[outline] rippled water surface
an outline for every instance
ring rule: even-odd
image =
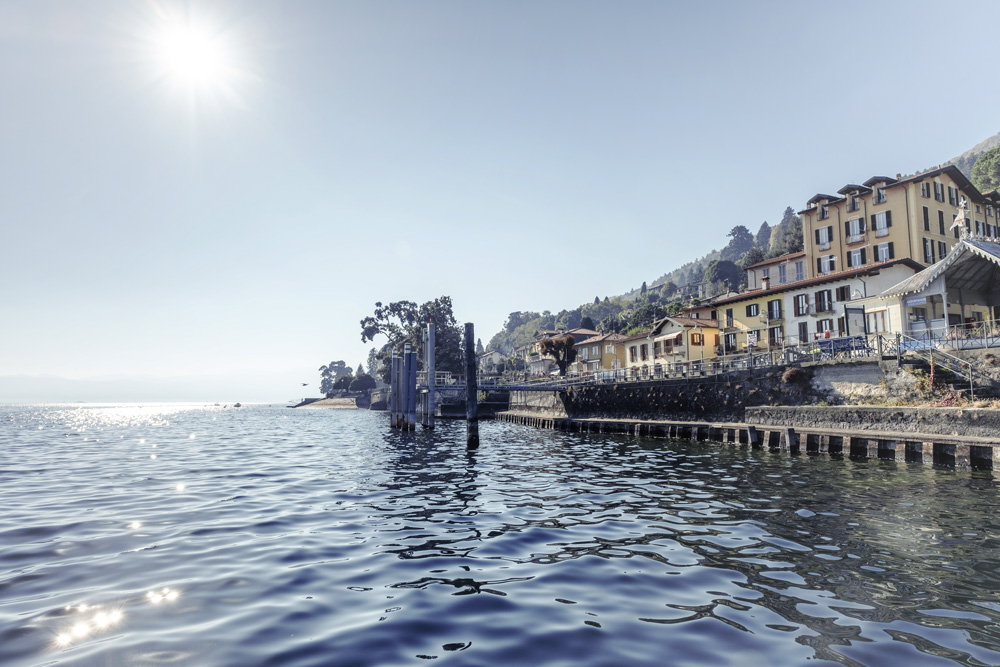
[[[737,448],[602,435],[564,434],[499,423],[482,423],[480,450],[466,452],[463,422],[443,422],[435,431],[393,432],[384,413],[256,407],[238,409],[180,405],[0,407],[0,665],[398,665],[427,663],[463,665],[901,665],[1000,665],[1000,504],[994,475],[902,464],[777,455]]]

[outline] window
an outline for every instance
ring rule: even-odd
[[[925,198],[930,198],[930,183],[925,182],[921,184],[921,196]]]
[[[737,350],[736,336],[736,333],[725,334],[725,353],[731,353]]]
[[[581,359],[585,361],[588,359],[588,348],[585,347],[581,349],[580,354]]]
[[[975,220],[975,230],[976,235],[985,235],[985,227],[981,221]]]
[[[855,218],[845,222],[845,234],[847,239],[846,243],[856,243],[864,240],[865,224],[864,218]]]
[[[794,312],[795,316],[800,316],[808,314],[808,294],[799,294],[794,297]]]
[[[938,226],[940,235],[945,235],[946,232],[945,227],[944,212],[938,209]]]
[[[662,352],[662,348],[661,343],[660,341],[654,341],[654,357],[660,357]]]
[[[894,255],[893,242],[878,244],[876,247],[878,254],[878,262],[884,262],[894,259]]]
[[[923,242],[924,262],[928,264],[933,264],[935,260],[934,249],[934,244],[932,240],[924,237]]]
[[[769,267],[763,267],[761,270],[762,274],[762,278],[768,278],[769,280]]]
[[[828,206],[824,204],[820,206],[818,217],[819,220],[826,220],[829,216]]]
[[[794,280],[799,281],[804,279],[804,261],[795,261],[795,272],[796,276]]]
[[[934,182],[934,197],[936,201],[943,202],[945,201],[944,194],[944,185],[940,183]]]
[[[808,339],[808,322],[800,322],[798,325],[798,337],[800,342],[806,342]]]
[[[606,344],[605,347],[605,353],[608,354],[613,354],[614,350],[614,345],[612,344]]]
[[[828,312],[833,310],[832,294],[830,289],[817,291],[815,295],[816,312]]]
[[[993,217],[993,205],[989,203],[986,207],[986,215],[991,217],[992,215]]]
[[[640,356],[642,361],[648,360],[648,344],[641,344],[640,349]]]
[[[775,299],[768,302],[768,320],[778,320],[782,319],[782,314],[781,299]]]
[[[786,264],[782,264],[778,266],[779,284],[783,284],[787,282],[786,269]]]
[[[885,188],[881,186],[880,188],[876,188],[875,203],[878,204],[885,203],[886,199]]]
[[[848,207],[848,212],[853,212],[859,210],[860,206],[860,197],[857,195],[851,195],[849,200]]]
[[[754,303],[747,305],[745,310],[747,317],[756,317],[759,313],[759,304]]]
[[[846,333],[846,323],[845,318],[846,317],[842,316],[837,318],[836,325],[836,330],[838,334],[842,336]]]
[[[922,207],[923,219],[924,231],[930,231],[930,221],[929,210],[927,206]]]
[[[958,225],[955,225],[955,219],[957,218],[957,214],[953,214],[953,220],[952,225],[954,236],[956,239],[960,238],[960,230]]]
[[[958,193],[957,189],[948,186],[947,191],[948,189],[948,200],[950,205],[957,206],[958,204],[958,199],[957,195]]]
[[[858,248],[848,252],[847,257],[847,267],[856,267],[863,266],[867,263],[866,248]]]
[[[779,326],[768,328],[768,346],[773,348],[781,346],[783,342],[783,327]]]
[[[690,344],[693,346],[703,346],[704,342],[704,338],[702,333],[690,333]]]
[[[943,259],[947,253],[947,246],[946,242],[942,241],[938,241],[938,252],[939,258]]]
[[[823,319],[817,320],[817,324],[816,328],[817,334],[822,335],[826,333],[824,332],[832,331],[834,322],[832,318]]]
[[[977,214],[981,213],[981,208],[979,204],[975,205],[975,211]]]
[[[886,211],[871,215],[871,222],[872,226],[875,230],[876,237],[882,237],[887,236],[889,232],[888,229],[892,226],[891,215],[891,211]]]
[[[867,328],[867,333],[880,333],[889,331],[888,324],[887,311],[881,310],[882,311],[866,312]]]
[[[599,345],[594,345],[591,350],[592,356],[599,356],[600,352]]]
[[[817,228],[815,231],[815,239],[818,250],[829,250],[832,238],[832,226],[827,226],[825,227]]]
[[[734,325],[734,312],[732,308],[726,308],[726,322],[725,326],[728,328],[732,328]]]
[[[635,363],[637,360],[637,350],[636,346],[630,346],[629,351],[630,362]]]
[[[837,301],[844,302],[851,300],[851,289],[849,285],[847,286],[841,286],[836,288],[836,297]]]
[[[836,255],[828,255],[817,258],[817,273],[826,274],[836,271]]]

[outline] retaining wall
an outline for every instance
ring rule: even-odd
[[[894,407],[890,408],[855,406],[784,406],[780,407],[765,406],[746,408],[745,423],[759,426],[843,430],[859,433],[867,431],[965,436],[994,439],[1000,437],[1000,410],[986,409]]]

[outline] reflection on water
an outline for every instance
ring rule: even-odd
[[[817,664],[1000,665],[1000,551],[997,484],[991,473],[933,469],[912,464],[787,456],[730,448],[618,436],[554,433],[508,424],[482,423],[480,450],[466,451],[462,423],[446,422],[434,431],[390,431],[383,414],[365,412],[146,405],[0,408],[0,664],[107,663],[350,665],[421,664],[431,659],[458,665],[533,664]]]

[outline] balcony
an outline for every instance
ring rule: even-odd
[[[852,234],[847,237],[847,244],[852,244],[857,243],[864,242],[866,238],[866,234],[862,233],[857,234]]]
[[[831,243],[828,241],[824,242],[820,242],[817,246],[817,250],[822,250],[820,251],[829,250],[831,247]]]
[[[875,234],[876,237],[884,237],[889,235],[889,229],[887,228],[877,228]]]

